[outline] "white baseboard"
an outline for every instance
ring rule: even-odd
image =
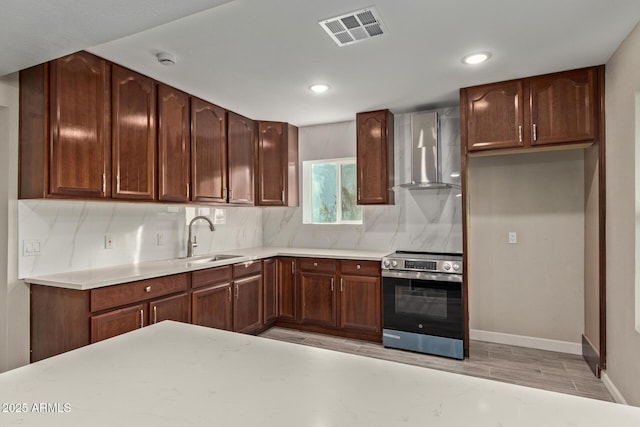
[[[470,338],[475,340],[519,346],[551,351],[573,354],[582,355],[582,347],[581,343],[575,343],[563,341],[540,338],[487,331],[477,330],[470,329]]]
[[[616,403],[628,405],[627,401],[611,380],[609,376],[607,375],[606,371],[601,371],[601,378],[603,383],[613,398]]]

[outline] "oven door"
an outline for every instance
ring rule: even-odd
[[[420,272],[407,272],[383,271],[383,327],[387,329],[457,339],[463,339],[463,309],[461,277],[457,275],[431,274]]]

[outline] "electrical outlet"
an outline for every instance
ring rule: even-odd
[[[157,235],[157,246],[164,246],[165,242],[164,241],[164,233],[160,232],[158,232]]]
[[[508,235],[508,240],[509,244],[516,244],[517,242],[517,232],[509,232]]]
[[[41,243],[39,239],[29,239],[27,240],[23,240],[23,256],[39,256],[41,253]]]
[[[104,248],[107,249],[113,249],[113,235],[111,234],[105,234],[104,239]]]

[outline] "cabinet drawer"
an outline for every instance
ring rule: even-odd
[[[231,282],[232,272],[231,265],[227,266],[196,271],[192,271],[191,284],[192,288],[200,288],[206,286]]]
[[[379,276],[381,272],[380,262],[370,261],[348,260],[342,260],[340,270],[341,274],[353,275],[374,276]]]
[[[245,277],[255,275],[261,274],[262,270],[262,263],[259,259],[258,261],[251,261],[243,263],[233,265],[233,278]]]
[[[303,271],[320,272],[336,272],[337,268],[337,264],[336,260],[329,259],[302,258],[298,260],[298,268]]]
[[[188,287],[187,273],[182,274],[162,277],[107,287],[91,290],[91,311],[94,312],[116,307],[118,307],[182,291],[186,291]]]

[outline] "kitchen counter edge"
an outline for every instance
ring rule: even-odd
[[[379,261],[389,252],[335,249],[272,247],[258,247],[219,252],[210,254],[203,254],[189,259],[183,258],[154,261],[94,269],[68,272],[24,278],[25,283],[79,290],[88,290],[125,283],[205,269],[250,262],[263,259],[281,256],[290,257],[303,257],[326,258],[371,261]],[[221,253],[239,256],[234,258],[199,264],[189,264],[195,260],[210,257]]]

